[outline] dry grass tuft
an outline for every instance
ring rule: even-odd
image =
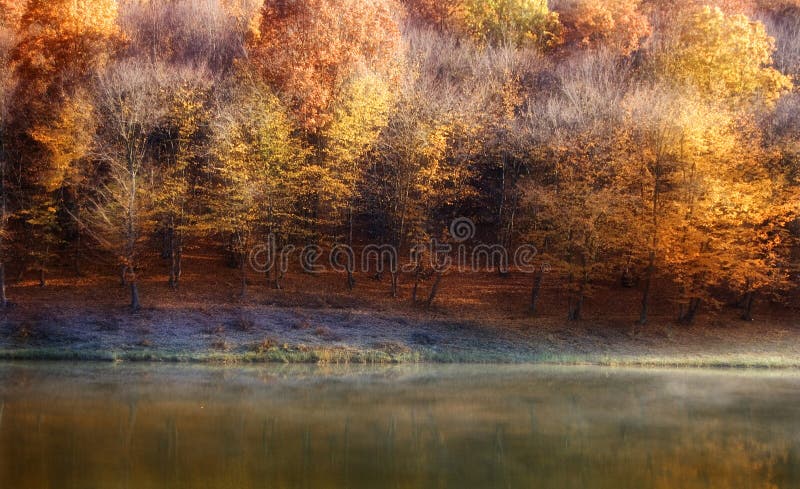
[[[244,317],[239,317],[232,321],[230,325],[235,330],[242,332],[250,332],[256,329],[256,323],[252,319]]]
[[[303,319],[300,321],[295,322],[292,324],[292,328],[296,330],[306,330],[310,329],[312,325],[308,319]]]
[[[386,353],[392,355],[409,354],[413,350],[406,345],[402,343],[394,341],[384,341],[382,342],[375,342],[370,346],[375,349]]]
[[[261,341],[253,344],[250,349],[254,352],[261,354],[278,347],[279,343],[275,338],[267,337]]]
[[[314,335],[326,341],[340,341],[341,337],[326,326],[318,326],[314,331]]]

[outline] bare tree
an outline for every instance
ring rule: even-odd
[[[149,144],[154,131],[164,111],[161,99],[165,77],[159,65],[144,65],[128,61],[112,65],[98,78],[96,89],[96,108],[101,124],[96,143],[97,156],[103,181],[97,188],[97,195],[93,200],[91,221],[89,227],[93,235],[103,247],[117,254],[121,264],[123,283],[130,286],[132,310],[140,308],[137,273],[140,243],[147,222],[148,202],[150,198],[147,175],[150,161],[148,157]]]
[[[245,43],[250,23],[264,1],[257,0],[178,0],[141,2],[136,0],[123,0],[120,12],[120,23],[129,40],[128,53],[133,56],[174,63],[194,65],[207,65],[214,73],[226,73],[233,65],[234,59],[246,57]]]
[[[776,50],[773,56],[776,66],[782,73],[797,76],[800,72],[800,7],[788,7],[777,12],[763,13],[759,16],[759,20],[764,24],[769,34],[774,37]]]

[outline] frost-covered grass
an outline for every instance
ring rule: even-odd
[[[28,360],[197,362],[227,364],[268,363],[373,364],[412,363],[516,363],[653,367],[771,368],[800,368],[800,323],[794,316],[774,317],[745,322],[719,317],[690,327],[674,324],[664,315],[642,328],[626,317],[612,319],[595,318],[571,323],[554,314],[534,317],[502,308],[469,309],[462,305],[421,310],[400,305],[321,302],[313,307],[305,296],[297,300],[306,305],[265,303],[262,299],[236,302],[185,291],[186,297],[168,296],[134,314],[114,301],[95,303],[82,299],[88,295],[99,296],[116,285],[90,287],[77,298],[58,288],[53,295],[32,286],[15,290],[27,294],[24,301],[0,314],[0,360]]]

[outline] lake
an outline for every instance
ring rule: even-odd
[[[772,372],[620,369],[580,367],[407,365],[387,367],[269,365],[241,367],[126,364],[0,363],[0,487],[9,489],[176,488],[557,488],[800,488],[800,372]]]

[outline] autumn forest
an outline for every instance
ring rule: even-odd
[[[0,0],[0,305],[15,303],[13,283],[28,279],[46,288],[51,276],[107,275],[124,284],[134,310],[158,298],[140,294],[139,284],[150,275],[164,276],[162,296],[184,286],[188,269],[205,266],[184,256],[207,254],[230,268],[233,292],[247,294],[248,280],[278,290],[285,279],[283,270],[252,271],[253,250],[262,243],[329,250],[341,244],[356,250],[373,243],[401,250],[384,274],[345,269],[330,283],[356,297],[365,284],[379,284],[387,298],[430,307],[457,272],[442,270],[419,243],[437,242],[512,250],[524,244],[535,248],[536,270],[521,281],[530,314],[536,314],[542,287],[567,298],[563,317],[580,320],[584,301],[597,296],[612,300],[625,289],[624,309],[631,320],[646,324],[654,304],[671,303],[681,324],[734,303],[748,320],[756,300],[780,307],[798,300],[800,249],[800,3],[793,0],[117,0]],[[488,274],[499,283],[507,279],[501,255],[487,254]],[[473,226],[467,242],[452,233],[454,219]],[[314,275],[290,266],[288,274]]]

